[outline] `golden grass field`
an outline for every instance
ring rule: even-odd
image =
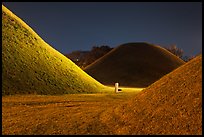
[[[4,96],[2,99],[2,132],[4,135],[11,134],[19,135],[22,134],[24,135],[29,134],[66,134],[110,134],[113,132],[105,124],[101,122],[104,119],[101,114],[109,108],[115,106],[124,102],[128,100],[132,97],[138,93],[143,89],[126,88],[122,88],[122,92],[118,93],[114,93],[114,87],[112,93],[100,94],[71,94],[55,96],[43,95],[22,95]]]

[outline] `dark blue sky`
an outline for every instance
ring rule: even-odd
[[[156,2],[109,2],[105,3],[93,2],[84,2],[86,3],[78,2],[74,3],[68,2],[3,2],[4,5],[23,20],[48,43],[53,47],[62,53],[69,53],[75,50],[90,50],[92,46],[109,45],[111,48],[127,42],[147,42],[164,46],[175,44],[180,48],[184,50],[185,55],[195,55],[202,52],[202,2],[166,2],[162,3]]]

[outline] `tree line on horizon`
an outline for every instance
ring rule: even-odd
[[[112,48],[107,45],[102,45],[100,46],[93,46],[90,51],[74,51],[69,54],[65,54],[65,56],[72,60],[73,62],[81,68],[84,69],[84,68],[98,59],[103,56],[111,50],[114,48]]]
[[[83,69],[98,59],[106,54],[113,49],[113,48],[107,45],[103,45],[99,46],[93,46],[90,51],[83,51],[77,50],[72,52],[68,54],[66,54],[64,55],[73,61],[73,62],[81,68]],[[180,48],[179,48],[174,44],[175,45],[171,45],[163,48],[167,49],[167,50],[172,53],[184,61],[187,62],[194,58],[196,56],[184,56],[184,51]]]

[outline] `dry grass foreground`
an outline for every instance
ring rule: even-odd
[[[103,113],[101,119],[103,123],[114,131],[114,134],[187,134],[198,135],[202,134],[202,55],[199,56],[172,72],[163,77],[152,85],[148,87],[138,94],[132,99],[126,103],[120,105],[114,108],[112,108]]]
[[[107,110],[107,108],[120,104],[132,97],[136,94],[142,90],[140,89],[126,88],[122,88],[123,92],[115,94],[116,93],[96,94],[71,94],[55,96],[43,95],[22,95],[4,96],[2,99],[2,129],[3,135],[34,135],[47,134],[45,135],[54,134],[111,134],[111,129],[107,128],[106,124],[102,124],[100,118],[101,113]]]
[[[185,62],[168,51],[162,47],[147,43],[129,43],[123,44],[119,46],[112,50],[104,56],[100,58],[90,65],[85,68],[84,71],[97,80],[103,84],[108,85],[112,85],[116,82],[119,82],[121,86],[136,87],[140,87],[144,88],[148,86],[156,81],[166,74],[172,71],[178,67],[184,64]]]
[[[92,93],[103,92],[103,90],[106,90],[106,87],[94,79],[83,71],[79,67],[66,57],[53,48],[37,35],[27,24],[5,7],[2,4],[2,78],[3,82],[2,84],[3,90],[2,95],[19,94],[47,94],[49,95],[73,93]]]

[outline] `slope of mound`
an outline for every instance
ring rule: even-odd
[[[3,95],[12,94],[32,93],[41,94],[56,94],[86,92],[97,92],[106,87],[104,86],[88,75],[77,66],[70,60],[54,49],[40,38],[28,25],[6,8],[2,4],[2,72],[3,84],[2,82],[3,90]]]
[[[156,46],[146,43],[127,43],[120,46],[114,49],[104,56],[92,64],[85,68],[85,72],[86,72],[91,76],[103,84],[108,85],[113,85],[115,82],[119,82],[121,86],[136,87],[146,87],[154,82],[166,74],[170,72],[184,63],[183,61],[168,51],[158,46]]]
[[[168,74],[138,94],[133,98],[127,102],[113,109],[108,110],[101,118],[104,122],[104,123],[108,123],[109,128],[113,128],[114,134],[202,134],[202,104],[201,100],[202,92],[202,56],[200,55],[186,64],[180,67],[174,71]],[[112,125],[118,125],[113,127]]]

